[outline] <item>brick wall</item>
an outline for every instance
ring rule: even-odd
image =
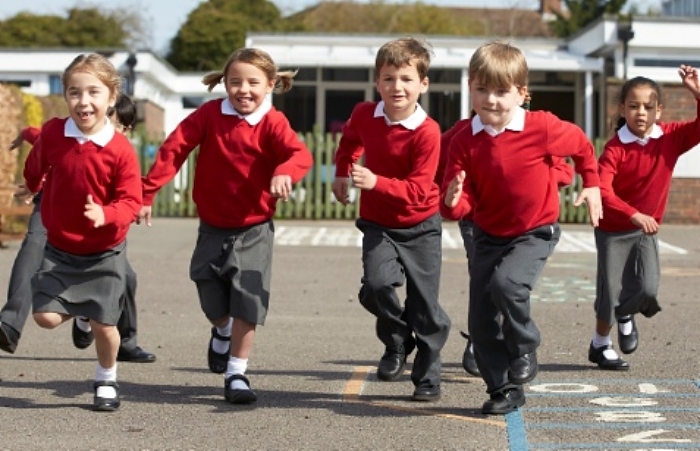
[[[671,185],[666,212],[664,218],[664,223],[687,224],[700,224],[700,178],[673,178]],[[662,122],[672,122],[693,120],[696,116],[696,103],[694,97],[678,82],[677,84],[660,84],[662,95],[662,102],[664,107],[661,118]],[[617,98],[621,84],[619,80],[609,79],[607,85],[607,101],[608,123],[617,113]]]

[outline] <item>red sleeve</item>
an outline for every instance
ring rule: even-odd
[[[440,158],[438,164],[435,180],[438,186],[441,186],[444,178],[445,169],[447,162],[450,142],[457,132],[464,128],[469,123],[469,119],[464,119],[457,122],[449,129],[441,135],[440,150]]]
[[[565,158],[552,157],[553,161],[552,171],[552,175],[557,184],[558,187],[561,188],[572,184],[575,175],[574,168],[569,164]]]
[[[593,145],[583,132],[580,127],[572,123],[561,120],[551,113],[547,112],[547,137],[546,146],[547,152],[554,156],[565,157],[571,157],[575,165],[575,171],[582,176],[584,187],[595,187],[600,185],[598,173],[598,166]]]
[[[49,169],[42,147],[42,142],[52,142],[52,138],[53,134],[62,133],[65,119],[53,118],[46,122],[40,130],[32,127],[26,127],[22,132],[23,140],[29,138],[34,139],[33,146],[26,159],[23,174],[26,188],[33,193],[37,193],[41,189],[45,176]]]
[[[364,152],[364,148],[357,130],[360,126],[362,107],[368,104],[359,104],[353,111],[349,120],[343,125],[341,138],[335,155],[336,173],[336,177],[349,177],[353,163],[360,159]]]
[[[466,144],[464,140],[459,138],[464,134],[462,134],[451,140],[448,152],[448,156],[445,171],[445,176],[442,185],[440,200],[440,210],[443,217],[452,220],[459,220],[468,216],[473,210],[475,203],[475,197],[472,189],[472,185],[468,169],[470,167]],[[457,205],[453,208],[447,207],[444,202],[446,191],[449,185],[462,170],[466,175],[462,188],[462,195]]]
[[[621,158],[622,151],[622,147],[613,145],[620,140],[613,138],[605,146],[604,150],[599,159],[599,171],[601,195],[605,210],[610,210],[619,212],[627,218],[631,218],[638,210],[631,206],[618,197],[613,188],[613,183],[618,171],[617,169]]]
[[[158,190],[172,179],[187,159],[192,150],[200,144],[203,138],[204,124],[206,120],[205,115],[202,111],[204,107],[200,107],[192,113],[179,124],[160,146],[153,163],[146,176],[142,178],[143,196],[143,205],[150,206]]]
[[[23,140],[33,145],[34,145],[39,138],[41,129],[37,127],[25,127],[21,133]]]
[[[139,163],[135,152],[130,148],[121,153],[122,158],[117,162],[114,192],[114,200],[107,205],[103,206],[106,224],[115,224],[119,227],[126,227],[136,219],[142,204],[141,181]]]
[[[292,183],[297,183],[306,175],[313,164],[313,159],[309,150],[289,124],[287,118],[280,112],[277,119],[274,123],[273,128],[273,146],[278,156],[280,162],[272,176],[281,175],[289,175],[292,179]]]

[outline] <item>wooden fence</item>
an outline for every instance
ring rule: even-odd
[[[333,155],[340,137],[338,134],[305,133],[300,135],[313,155],[314,165],[305,178],[295,185],[292,198],[287,202],[279,202],[276,215],[278,219],[346,220],[357,218],[359,212],[359,194],[356,188],[351,188],[351,204],[344,206],[336,201],[332,193],[332,184],[334,177]],[[196,217],[196,208],[192,200],[192,189],[197,149],[190,156],[174,180],[160,190],[155,199],[153,206],[153,216],[168,217]],[[581,177],[576,175],[574,183],[560,190],[560,223],[587,223],[586,206],[573,207],[573,203],[582,186]],[[141,136],[136,136],[134,142],[140,157],[141,168],[144,173],[150,168],[159,144],[157,141],[150,141]],[[602,140],[596,140],[596,152],[598,156],[602,148]]]

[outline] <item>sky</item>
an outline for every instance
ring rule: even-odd
[[[175,35],[180,27],[186,20],[188,14],[205,0],[104,0],[100,2],[93,0],[0,0],[0,20],[4,20],[23,11],[35,14],[64,16],[66,11],[72,7],[84,7],[108,5],[107,9],[124,8],[132,10],[142,11],[148,23],[152,25],[152,40],[155,52],[166,53],[169,42]],[[445,6],[482,7],[504,7],[537,8],[540,0],[423,0],[423,3]],[[320,0],[272,0],[285,16],[318,3]],[[662,0],[629,0],[628,3],[637,5],[640,11],[645,11],[649,8],[659,9]],[[398,4],[407,0],[397,0]]]

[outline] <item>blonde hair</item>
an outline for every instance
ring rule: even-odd
[[[274,92],[281,93],[291,90],[293,77],[297,74],[297,71],[282,71],[278,72],[277,67],[268,53],[262,50],[253,48],[243,48],[237,50],[230,55],[222,70],[206,74],[202,79],[202,83],[207,86],[207,90],[211,92],[215,86],[222,82],[232,64],[236,62],[243,62],[254,66],[262,71],[269,80],[275,80],[275,85]]]
[[[379,77],[380,70],[385,66],[391,66],[399,68],[414,63],[416,67],[421,81],[427,77],[431,59],[431,49],[427,42],[410,37],[405,37],[390,41],[381,46],[376,55],[375,64],[376,76]]]
[[[522,52],[517,48],[505,42],[493,41],[479,47],[472,56],[469,63],[468,76],[470,80],[477,80],[486,86],[507,89],[513,86],[522,88],[528,86],[528,68],[526,60]]]
[[[89,74],[95,77],[107,86],[113,95],[118,95],[121,84],[121,77],[111,62],[105,57],[99,54],[82,54],[77,56],[68,66],[64,71],[61,78],[64,92],[66,91],[68,80],[74,73],[81,72]]]

